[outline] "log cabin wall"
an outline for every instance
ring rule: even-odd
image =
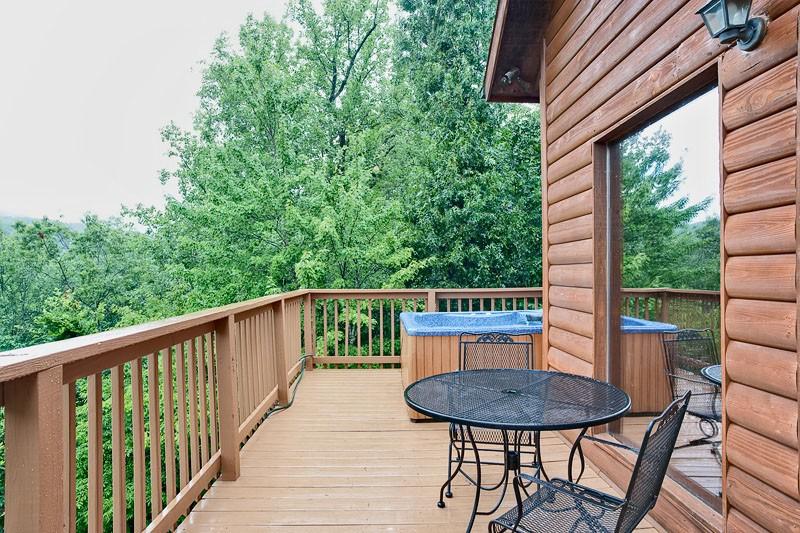
[[[721,97],[723,268],[723,363],[726,371],[724,432],[726,459],[723,466],[723,521],[728,531],[761,530],[800,531],[800,503],[798,441],[797,273],[796,133],[798,0],[754,0],[752,14],[768,19],[768,33],[763,43],[752,53],[724,47],[710,37],[696,12],[706,0],[553,0],[545,41],[540,89],[543,139],[543,188],[545,232],[544,268],[545,272],[546,360],[553,369],[606,378],[605,350],[607,319],[600,303],[605,302],[607,255],[605,239],[605,162],[598,161],[597,142],[635,123],[643,112],[670,93],[692,85],[692,79],[711,72],[718,81]],[[705,530],[714,520],[668,518],[680,498],[661,497],[655,516],[664,526]],[[597,465],[610,463],[596,456]]]

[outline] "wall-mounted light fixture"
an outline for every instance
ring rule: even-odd
[[[721,43],[726,44],[737,42],[738,47],[744,51],[750,51],[756,48],[763,39],[766,33],[766,23],[763,18],[758,17],[750,18],[751,0],[712,0],[697,12],[702,18],[709,32],[713,38],[719,38]]]

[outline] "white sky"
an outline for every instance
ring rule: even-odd
[[[174,192],[174,185],[161,186],[157,172],[170,164],[158,131],[171,120],[186,128],[197,105],[195,94],[200,85],[200,61],[208,56],[216,37],[224,31],[235,38],[238,27],[248,13],[284,16],[286,0],[142,0],[133,4],[103,0],[42,0],[31,2],[12,0],[0,4],[0,62],[3,74],[0,86],[0,214],[58,218],[71,223],[89,211],[106,218],[119,213],[120,205],[163,205],[163,194]],[[660,122],[673,134],[673,160],[683,159],[687,178],[682,190],[695,202],[709,195],[716,198],[708,212],[718,213],[717,108],[715,93],[709,94]]]
[[[719,116],[718,91],[714,89],[695,99],[646,128],[643,133],[650,134],[660,127],[672,134],[672,142],[670,147],[671,163],[683,161],[683,172],[684,180],[678,192],[682,196],[688,196],[692,204],[710,197],[711,201],[707,209],[696,217],[698,221],[712,215],[719,216],[720,211],[719,188]]]
[[[159,130],[171,120],[186,128],[197,105],[195,94],[200,84],[199,61],[208,57],[216,37],[224,31],[235,37],[241,22],[251,12],[259,16],[266,12],[280,19],[285,11],[286,0],[141,0],[133,3],[102,0],[45,0],[31,1],[10,0],[0,3],[0,63],[3,77],[0,86],[0,214],[56,217],[62,214],[65,221],[76,221],[88,210],[106,218],[119,213],[120,205],[162,205],[163,194],[174,189],[161,187],[157,172],[168,164]]]

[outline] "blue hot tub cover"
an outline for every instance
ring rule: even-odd
[[[491,311],[469,312],[404,312],[400,314],[401,321],[407,333],[412,336],[456,336],[464,332],[475,333],[498,332],[514,335],[542,333],[542,310],[533,311]],[[621,330],[625,333],[657,333],[678,330],[676,325],[623,316]]]

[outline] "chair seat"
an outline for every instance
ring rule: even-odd
[[[544,531],[553,532],[614,532],[622,509],[608,510],[608,506],[620,505],[621,501],[598,493],[591,489],[560,479],[551,479],[550,484],[566,492],[556,491],[544,485],[539,486],[538,490],[523,502],[523,516],[516,531],[535,533]],[[491,531],[500,532],[513,529],[518,515],[517,507],[515,506],[506,513],[492,521]],[[588,495],[596,498],[598,503],[586,501]],[[605,507],[599,503],[606,503]]]

